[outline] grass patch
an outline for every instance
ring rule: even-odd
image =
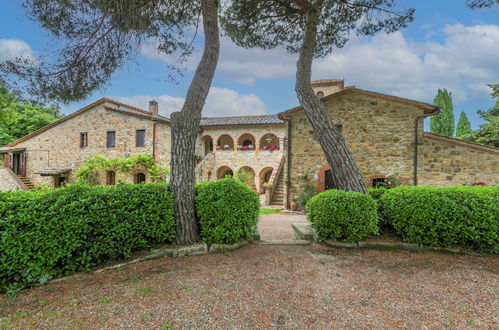
[[[268,214],[272,214],[277,213],[281,211],[282,210],[278,208],[274,209],[264,208],[260,208],[259,213],[261,215]]]

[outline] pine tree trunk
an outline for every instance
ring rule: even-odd
[[[310,122],[318,141],[324,152],[331,169],[333,182],[337,189],[367,193],[367,189],[364,183],[363,179],[350,151],[338,128],[334,125],[325,108],[313,91],[311,84],[311,67],[316,45],[317,27],[319,19],[318,15],[319,11],[316,7],[311,6],[306,9],[306,22],[304,38],[297,65],[297,69],[295,90],[301,106]]]
[[[195,144],[198,133],[202,110],[212,82],[218,60],[220,44],[219,39],[218,16],[218,0],[201,0],[205,42],[203,54],[188,91],[185,102],[180,112],[171,113],[172,142],[171,147],[171,179],[170,188],[174,196],[174,209],[176,224],[176,242],[180,245],[190,244],[199,240],[199,226],[196,220],[195,211]]]

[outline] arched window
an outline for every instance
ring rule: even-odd
[[[106,184],[109,185],[115,185],[115,171],[107,171],[106,174]]]
[[[234,146],[234,142],[233,138],[229,135],[228,134],[224,134],[219,137],[217,143],[217,150],[233,150]]]
[[[217,179],[222,179],[227,176],[233,176],[233,172],[231,168],[227,166],[221,166],[217,171]]]
[[[246,150],[254,149],[255,147],[255,139],[253,135],[248,133],[244,133],[246,134],[243,134],[239,137],[237,142],[238,146],[239,149]]]
[[[322,91],[318,91],[320,92],[316,92],[318,93],[316,94],[318,98],[323,98],[324,97],[324,93]]]
[[[260,150],[268,150],[270,151],[279,150],[279,138],[275,135],[271,133],[266,133],[260,140]]]
[[[213,139],[208,135],[207,135],[202,138],[202,142],[203,146],[204,155],[205,157],[208,153],[213,151]]]
[[[136,184],[145,183],[146,181],[146,177],[144,173],[137,173],[135,176],[135,182]]]

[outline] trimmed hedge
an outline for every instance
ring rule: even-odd
[[[461,246],[480,251],[486,251],[499,252],[499,186],[491,187],[471,186],[458,186],[454,187],[437,188],[419,187],[398,187],[385,192],[380,200],[385,220],[393,226],[399,235],[407,242],[437,247]]]
[[[197,185],[196,208],[197,215],[199,219],[201,232],[201,237],[208,243],[214,243],[223,244],[239,242],[246,239],[251,239],[255,231],[259,216],[260,201],[257,193],[244,184],[232,178],[228,177],[217,181],[209,182],[204,182]]]
[[[173,215],[172,196],[166,184],[150,183],[138,185],[123,185],[100,187],[92,187],[84,185],[72,185],[55,190],[0,193],[0,291],[13,290],[38,282],[43,282],[55,277],[62,276],[81,270],[89,270],[94,266],[110,260],[131,256],[132,251],[151,247],[158,244],[173,241],[175,237],[175,225]]]
[[[388,188],[382,187],[375,188],[369,187],[368,190],[369,195],[376,201],[379,202],[380,199],[383,194],[388,191]]]
[[[306,206],[307,213],[307,217],[320,240],[331,239],[340,239],[349,242],[356,242],[362,239],[373,235],[378,234],[378,225],[377,204],[375,200],[368,195],[356,192],[341,191],[332,189],[321,193],[311,198]]]

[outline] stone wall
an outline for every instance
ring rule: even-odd
[[[465,184],[469,184],[480,181],[490,184],[495,185],[499,184],[499,149],[480,145],[430,133],[425,133],[422,147],[420,145],[418,163],[418,185],[429,186],[445,186]]]
[[[17,145],[26,148],[26,175],[33,184],[54,184],[54,177],[43,177],[35,173],[42,169],[52,167],[70,168],[70,182],[73,178],[72,175],[83,163],[87,158],[98,155],[110,158],[119,158],[148,153],[153,154],[153,127],[155,123],[151,120],[104,109],[104,106],[112,106],[108,104],[103,104],[59,124]],[[170,144],[171,138],[169,125],[165,123],[156,123],[159,127],[160,134],[157,147],[159,160],[162,165],[169,167],[170,157]],[[145,147],[136,147],[136,129],[145,129]],[[116,131],[115,147],[106,148],[106,137],[107,131]],[[133,182],[134,173],[116,173],[116,181]],[[80,132],[88,132],[88,146],[80,149]],[[101,173],[98,177],[101,184],[105,184],[105,174]]]
[[[10,191],[23,190],[22,186],[16,180],[8,170],[9,169],[5,168],[0,167],[0,191]]]
[[[396,173],[403,184],[411,184],[413,176],[414,124],[415,116],[423,114],[423,110],[414,106],[392,102],[363,95],[349,94],[344,94],[325,101],[325,106],[334,123],[341,126],[342,133],[352,153],[367,186],[371,186],[373,178],[382,177],[387,173]],[[299,110],[287,115],[291,121],[291,198],[296,198],[303,184],[298,177],[304,174],[308,174],[318,180],[329,167],[322,149],[316,139],[311,126],[303,111]],[[316,182],[318,190],[322,190],[320,186],[323,182]]]

